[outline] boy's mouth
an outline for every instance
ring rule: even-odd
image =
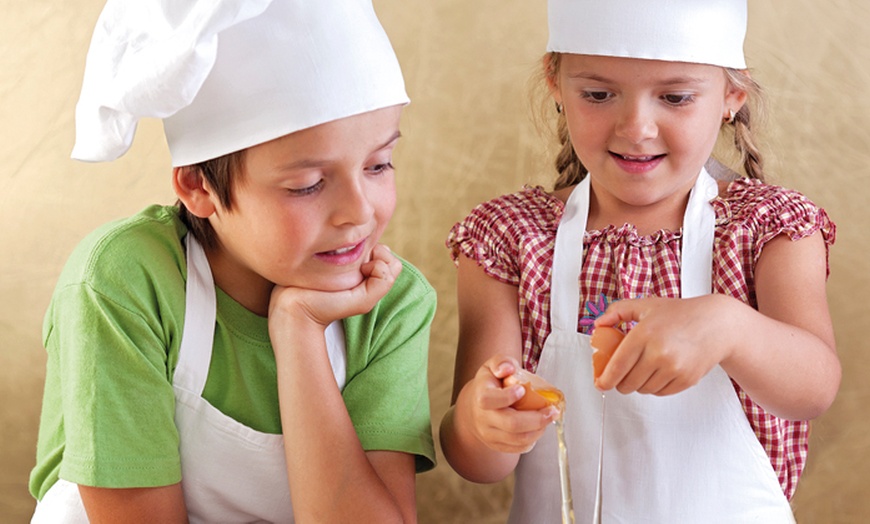
[[[355,246],[350,246],[327,252],[324,254],[339,255],[352,251],[357,246],[353,245]]]
[[[360,258],[365,250],[366,238],[354,244],[347,245],[337,249],[316,253],[316,257],[322,260],[332,263],[341,265],[354,262]]]

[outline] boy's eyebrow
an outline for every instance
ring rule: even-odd
[[[707,82],[707,80],[703,78],[690,76],[679,76],[666,79],[655,83],[662,86],[673,85],[696,84],[702,84]],[[567,75],[569,79],[577,79],[590,80],[605,83],[613,83],[613,80],[593,72],[582,72],[568,73]]]
[[[312,159],[304,159],[282,165],[280,169],[284,171],[289,171],[317,167],[322,166],[328,163],[328,160]],[[386,148],[401,137],[401,132],[397,130],[390,138],[380,145],[376,146],[375,151]]]

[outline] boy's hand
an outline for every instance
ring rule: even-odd
[[[286,316],[293,320],[312,322],[325,328],[333,321],[368,312],[388,293],[402,269],[402,263],[386,246],[379,244],[373,249],[371,260],[363,264],[360,269],[363,276],[362,282],[353,288],[340,291],[323,291],[291,287],[275,286],[272,293],[269,309],[270,326],[273,319]]]
[[[530,450],[549,424],[558,417],[558,410],[552,405],[536,411],[519,411],[510,407],[526,393],[521,384],[503,387],[503,380],[520,369],[518,362],[512,358],[497,356],[489,359],[481,366],[473,379],[467,383],[459,395],[466,398],[457,400],[457,404],[466,406],[465,413],[459,416],[468,417],[468,426],[475,437],[491,449],[505,453],[522,453]]]

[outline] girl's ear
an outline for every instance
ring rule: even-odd
[[[202,218],[207,218],[213,214],[216,210],[212,195],[200,172],[197,168],[191,166],[173,167],[172,176],[172,182],[173,188],[178,198],[193,215]]]
[[[741,109],[748,99],[748,93],[730,82],[726,84],[727,89],[725,99],[725,103],[726,109],[731,109],[736,113]],[[745,75],[748,77],[750,76],[748,71],[740,71],[740,73]]]
[[[554,60],[555,55],[552,53],[548,53],[543,56],[542,63],[545,78],[549,92],[554,99],[557,105],[562,105],[561,92],[559,88],[556,67]]]

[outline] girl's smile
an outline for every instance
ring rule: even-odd
[[[561,54],[558,73],[550,79],[551,92],[557,103],[563,106],[571,142],[578,157],[590,173],[593,195],[590,205],[590,226],[622,225],[626,216],[642,231],[679,228],[689,192],[702,167],[710,156],[717,139],[724,116],[740,108],[747,94],[728,84],[722,67],[700,64],[592,55]]]
[[[660,164],[666,155],[626,155],[610,152],[615,162],[620,168],[629,173],[642,174],[653,170]]]

